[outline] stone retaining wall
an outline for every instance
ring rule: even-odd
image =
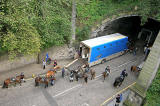
[[[2,56],[0,58],[0,73],[3,72],[4,72],[14,69],[22,67],[29,64],[36,63],[38,61],[38,57],[36,56],[24,57],[20,57],[17,59],[13,61],[9,61],[8,58],[8,56],[6,55]],[[59,60],[64,59],[68,59],[73,57],[73,52],[72,52],[73,50],[68,48],[68,46],[66,45],[62,46],[55,46],[45,50],[40,53],[39,58],[39,59],[41,63],[44,58],[45,60],[46,54],[47,53],[50,55],[48,56],[52,58],[50,59],[55,59]]]

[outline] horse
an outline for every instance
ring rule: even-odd
[[[120,76],[116,78],[114,83],[113,84],[114,87],[122,86],[121,85],[124,80],[124,77],[122,76]]]
[[[49,78],[55,76],[56,70],[53,71],[51,70],[46,73],[46,77]]]
[[[136,66],[131,66],[131,71],[134,72],[140,72],[142,70]]]
[[[26,77],[24,75],[20,75],[12,78],[9,78],[4,81],[2,89],[3,88],[8,88],[9,84],[13,84],[13,82],[16,87],[16,83],[19,83],[21,87],[22,80],[23,81],[25,82],[24,78]]]
[[[44,77],[41,77],[39,76],[35,78],[35,88],[37,85],[38,87],[40,83],[44,83],[45,84],[45,88],[49,87],[48,86],[49,81],[48,78]]]
[[[92,68],[90,71],[91,75],[91,80],[95,78],[95,72]]]

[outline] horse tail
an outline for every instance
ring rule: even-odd
[[[133,66],[131,66],[131,71],[133,71]]]

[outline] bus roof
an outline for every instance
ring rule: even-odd
[[[110,42],[124,38],[127,38],[127,36],[125,36],[119,33],[114,33],[116,34],[107,35],[95,38],[83,41],[81,41],[81,43],[91,48],[96,46],[104,44]]]

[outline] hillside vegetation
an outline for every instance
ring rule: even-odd
[[[29,55],[36,54],[42,50],[50,47],[54,45],[62,45],[70,42],[71,38],[71,28],[72,6],[72,0],[1,0],[0,3],[0,55],[8,52],[10,59],[14,59],[19,55]],[[142,22],[145,22],[148,17],[152,17],[156,19],[160,19],[160,0],[76,0],[76,9],[77,13],[76,26],[77,26],[76,33],[76,41],[80,41],[88,38],[90,34],[91,28],[101,21],[106,18],[110,18],[115,15],[119,16],[122,13],[132,13],[137,14],[142,16]]]
[[[54,45],[61,45],[69,42],[71,33],[71,15],[72,5],[71,0],[2,0],[0,3],[0,52],[8,52],[11,60],[12,59],[14,58],[18,55],[29,55],[38,53],[41,49],[47,48]]]
[[[160,84],[159,86],[160,82],[160,67],[159,69],[156,76],[153,81],[150,87],[147,92],[146,101],[146,102],[145,106],[160,106]]]

